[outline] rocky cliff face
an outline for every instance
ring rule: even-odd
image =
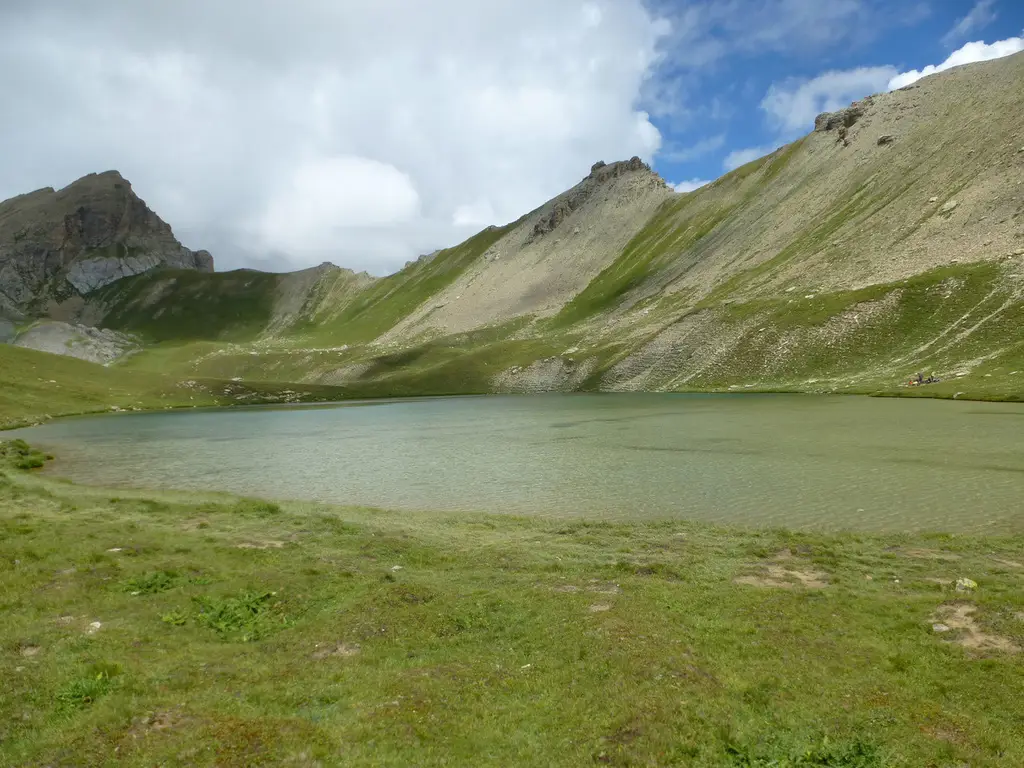
[[[191,251],[176,240],[169,225],[163,221],[135,194],[129,182],[114,170],[84,177],[58,192],[49,187],[0,203],[0,316],[15,318],[44,315],[72,316],[80,297],[124,277],[139,274],[162,266],[213,272],[213,258],[207,251]]]

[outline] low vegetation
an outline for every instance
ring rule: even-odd
[[[0,671],[0,763],[7,765],[495,765],[846,766],[1018,766],[1024,763],[1024,705],[1018,684],[1024,671],[1024,542],[1018,537],[820,535],[772,530],[729,530],[677,521],[622,523],[480,515],[423,514],[182,494],[82,488],[14,468],[30,448],[7,444],[0,473]]]
[[[0,429],[14,428],[60,416],[90,413],[132,410],[153,410],[170,408],[300,402],[322,402],[339,400],[350,396],[349,391],[339,387],[311,384],[292,384],[268,381],[250,382],[209,378],[173,377],[150,372],[110,368],[77,359],[0,344]]]

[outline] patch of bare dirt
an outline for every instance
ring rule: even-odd
[[[951,632],[950,640],[971,651],[995,651],[1009,653],[1016,653],[1022,649],[1008,638],[986,632],[981,629],[973,617],[978,607],[965,603],[940,606],[932,617],[933,627],[937,632]]]
[[[1018,569],[1024,569],[1024,564],[1016,561],[997,557],[993,557],[990,559],[994,562],[1007,567]]]
[[[286,542],[277,540],[266,540],[268,541],[252,542],[245,542],[235,545],[238,549],[253,549],[257,550],[276,549],[280,549],[286,547]]]
[[[812,589],[825,589],[828,585],[828,574],[822,571],[808,568],[802,569],[787,567],[777,564],[765,564],[758,573],[741,576],[734,579],[734,583],[764,588],[787,588],[801,587]]]
[[[28,658],[38,655],[41,649],[37,646],[32,645],[28,645],[22,647],[20,651],[21,656]]]
[[[592,580],[584,587],[569,584],[559,585],[551,588],[555,593],[570,594],[578,593],[585,591],[592,594],[609,595],[613,595],[621,593],[621,589],[618,584],[596,580]]]
[[[603,583],[596,580],[592,580],[586,589],[589,592],[597,594],[610,595],[618,594],[621,592],[621,588],[617,584],[611,583]]]
[[[356,656],[362,651],[358,644],[348,643],[338,643],[318,644],[311,657],[316,660],[324,660],[328,658],[344,658]]]

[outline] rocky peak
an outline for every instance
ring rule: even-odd
[[[576,186],[550,203],[542,212],[541,217],[535,224],[527,241],[533,241],[552,231],[574,211],[580,207],[596,193],[599,188],[628,175],[643,172],[651,178],[658,185],[667,188],[667,184],[645,163],[639,157],[635,156],[629,160],[610,163],[599,161],[592,166],[590,173]]]
[[[591,179],[602,182],[619,177],[627,173],[643,170],[653,173],[649,165],[645,164],[637,155],[626,161],[619,161],[608,164],[600,160],[591,167],[591,171],[587,179]]]
[[[170,227],[135,194],[130,183],[117,170],[88,175],[59,190],[46,188],[0,203],[0,315],[16,316],[46,314],[52,306],[88,293],[121,278],[164,267],[213,271],[213,258],[207,251],[191,251],[176,240]]]

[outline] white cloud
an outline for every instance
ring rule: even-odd
[[[689,180],[676,183],[671,185],[676,192],[683,193],[691,192],[710,183],[714,180],[694,178]]]
[[[949,47],[966,38],[973,33],[986,27],[996,19],[996,14],[992,8],[995,0],[978,0],[964,17],[957,20],[956,24],[946,33],[942,40],[943,44]]]
[[[808,81],[789,81],[771,86],[761,103],[761,107],[767,114],[771,123],[784,135],[789,136],[805,132],[811,127],[816,116],[821,113],[835,111],[868,94],[884,91],[892,78],[897,74],[897,70],[890,66],[866,67],[842,71],[828,71]]]
[[[937,65],[929,65],[920,70],[914,70],[902,73],[892,78],[888,84],[888,89],[893,90],[910,85],[924,77],[958,66],[976,62],[992,60],[1013,54],[1024,50],[1024,37],[1014,37],[987,44],[982,41],[969,42],[954,52],[944,61]]]
[[[46,185],[61,186],[88,172],[116,167],[191,248],[210,247],[222,269],[261,262],[289,269],[325,260],[382,273],[421,253],[458,242],[487,224],[509,222],[580,180],[594,161],[654,156],[662,138],[636,100],[657,61],[657,45],[666,28],[637,0],[436,0],[430,4],[396,0],[296,0],[289,4],[260,0],[178,0],[172,4],[118,1],[35,0],[31,3],[0,3],[0,83],[6,119],[0,125],[0,199]]]
[[[270,194],[267,205],[257,213],[249,228],[254,240],[252,247],[284,252],[293,249],[299,252],[317,251],[333,238],[343,242],[347,230],[399,226],[412,222],[419,212],[420,200],[411,178],[391,165],[359,157],[326,157],[318,156],[298,165],[284,186]]]
[[[727,171],[731,171],[752,161],[765,156],[778,148],[781,144],[769,144],[765,145],[735,150],[729,153],[723,161],[723,168]]]
[[[901,73],[893,66],[881,66],[829,71],[808,80],[793,79],[773,84],[767,92],[760,105],[770,124],[782,138],[790,138],[810,130],[817,114],[838,110],[867,95],[892,90],[909,85],[923,77],[963,64],[994,59],[1024,50],[1024,39],[1015,37],[988,44],[979,41],[966,44],[940,64],[928,66],[920,70]],[[759,155],[751,154],[761,148],[735,151],[726,161],[726,168],[736,167]]]

